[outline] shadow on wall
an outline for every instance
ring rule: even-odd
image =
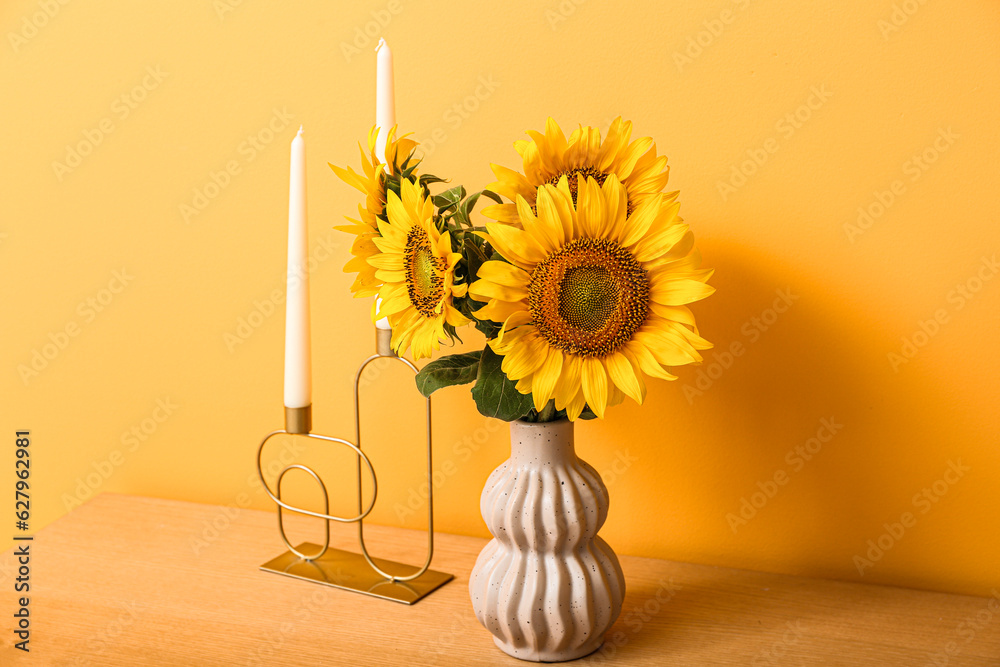
[[[826,283],[768,257],[754,257],[744,248],[713,241],[701,244],[706,266],[718,267],[711,282],[719,291],[693,308],[702,334],[715,344],[702,365],[678,369],[676,383],[651,381],[645,407],[626,402],[606,423],[593,423],[585,440],[623,446],[631,440],[642,450],[637,473],[613,488],[611,514],[602,534],[612,544],[631,542],[625,553],[641,552],[678,560],[836,578],[914,585],[914,578],[941,577],[932,563],[943,557],[930,529],[894,538],[895,556],[909,551],[910,572],[902,576],[898,561],[885,576],[875,562],[859,568],[854,556],[866,557],[867,546],[909,511],[919,525],[923,504],[914,504],[913,496],[942,475],[962,454],[955,417],[939,413],[946,402],[935,380],[910,367],[896,373],[885,356],[899,345],[899,331],[877,331],[873,316],[851,302],[851,296],[837,291],[836,277]],[[636,531],[631,512],[653,500],[659,505],[656,530]],[[933,542],[934,558],[919,553],[929,541]],[[956,543],[946,547],[960,553],[964,547]],[[585,458],[598,450],[588,446]]]

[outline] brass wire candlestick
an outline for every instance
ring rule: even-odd
[[[453,575],[430,570],[434,547],[431,408],[430,398],[426,398],[426,429],[428,496],[428,541],[427,558],[421,567],[375,558],[370,555],[364,539],[363,521],[371,512],[377,499],[378,485],[374,466],[362,449],[359,400],[360,379],[363,371],[372,362],[381,358],[396,359],[415,373],[419,371],[413,363],[396,355],[390,348],[391,329],[376,329],[376,352],[361,363],[355,375],[354,386],[355,442],[311,432],[311,406],[285,409],[285,429],[270,432],[260,443],[257,453],[257,473],[267,494],[276,503],[279,535],[289,550],[259,567],[263,570],[407,604],[413,604],[454,578]],[[265,444],[273,437],[281,434],[300,435],[307,438],[340,444],[354,451],[357,456],[358,515],[351,517],[329,515],[329,496],[326,484],[311,467],[301,464],[289,464],[278,473],[275,490],[271,489],[264,477],[261,460]],[[288,504],[281,499],[281,485],[285,475],[292,470],[303,470],[315,479],[323,494],[323,513]],[[318,518],[324,521],[324,539],[322,545],[306,542],[293,546],[286,535],[283,520],[283,510]],[[358,524],[358,536],[361,554],[330,547],[330,521]],[[365,505],[362,492],[362,462],[367,469],[372,483],[371,501]]]

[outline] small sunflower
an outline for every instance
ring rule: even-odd
[[[405,161],[418,144],[405,136],[395,139],[396,127],[389,131],[384,156],[377,155],[375,147],[379,128],[373,127],[368,136],[368,153],[359,144],[363,173],[359,173],[350,167],[344,168],[329,164],[337,176],[366,195],[365,203],[358,205],[359,219],[345,218],[352,224],[335,227],[336,229],[357,235],[350,250],[353,256],[344,267],[345,273],[358,272],[357,278],[350,289],[356,297],[372,296],[378,292],[381,281],[377,279],[374,268],[368,263],[368,259],[380,252],[372,240],[378,236],[378,219],[385,220],[387,179],[391,177],[400,178],[400,159]]]
[[[445,326],[459,327],[471,322],[453,306],[453,297],[463,297],[468,289],[466,284],[454,285],[455,267],[461,258],[461,253],[452,252],[450,232],[440,232],[434,222],[434,208],[430,198],[425,196],[420,185],[405,179],[400,184],[400,197],[390,190],[387,199],[387,220],[378,220],[378,234],[371,239],[378,251],[366,260],[374,268],[376,281],[383,283],[378,293],[382,303],[376,317],[387,316],[393,331],[391,345],[398,354],[410,346],[415,359],[430,356],[446,333]]]
[[[565,176],[574,202],[584,179],[593,177],[600,186],[613,174],[624,188],[626,195],[626,211],[629,215],[648,199],[659,199],[668,179],[667,156],[657,156],[654,141],[648,136],[630,142],[632,123],[618,117],[613,121],[602,143],[600,130],[590,126],[581,126],[567,138],[554,119],[548,118],[544,134],[534,131],[527,131],[532,140],[518,140],[514,145],[523,162],[523,173],[495,164],[491,166],[498,180],[488,188],[514,202],[519,195],[534,209],[538,187],[546,184],[555,185]],[[502,222],[518,224],[520,220],[516,203],[493,205],[483,210],[484,215]],[[677,197],[677,192],[666,194],[668,203]]]
[[[642,404],[646,394],[643,374],[668,380],[677,379],[664,368],[701,361],[700,351],[712,345],[698,335],[692,312],[684,305],[709,296],[715,289],[705,284],[713,271],[700,269],[700,258],[687,225],[676,216],[680,205],[665,195],[644,197],[629,216],[627,193],[616,174],[610,173],[601,182],[591,176],[578,181],[575,188],[564,173],[555,185],[546,184],[538,189],[535,215],[531,201],[518,193],[515,203],[523,228],[492,222],[487,224],[487,240],[506,261],[490,260],[482,265],[468,295],[487,304],[474,314],[503,324],[496,338],[489,342],[494,352],[504,356],[501,368],[522,394],[532,393],[535,409],[539,411],[553,398],[557,410],[566,410],[569,419],[577,419],[586,404],[599,418],[627,395]]]

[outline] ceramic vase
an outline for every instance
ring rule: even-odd
[[[594,468],[577,457],[574,445],[574,423],[565,420],[545,423],[511,422],[511,456],[489,476],[481,497],[481,513],[493,537],[480,554],[470,577],[470,596],[478,621],[493,634],[497,647],[518,659],[542,662],[558,662],[582,657],[600,649],[604,635],[620,614],[625,588],[623,573],[614,551],[597,534],[606,519],[609,505],[608,491]]]

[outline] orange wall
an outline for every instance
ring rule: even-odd
[[[324,433],[351,435],[350,377],[373,346],[367,303],[348,298],[348,240],[331,229],[358,199],[325,165],[353,161],[374,112],[374,42],[384,35],[396,54],[398,120],[426,142],[427,169],[477,189],[490,181],[489,161],[514,165],[512,142],[551,114],[567,127],[583,122],[602,126],[621,113],[671,157],[671,185],[681,190],[682,214],[695,230],[718,293],[695,307],[703,333],[717,345],[702,367],[682,367],[678,383],[652,382],[647,406],[627,405],[577,429],[582,455],[605,473],[613,504],[603,535],[621,553],[980,594],[999,585],[998,308],[996,170],[1000,7],[986,0],[952,2],[557,2],[452,3],[408,1],[276,3],[201,0],[163,3],[15,1],[0,5],[2,117],[0,262],[3,429],[11,450],[16,427],[34,431],[35,529],[95,491],[115,491],[232,505],[212,527],[192,526],[192,549],[209,549],[242,507],[271,507],[252,480],[254,447],[264,433],[281,425],[283,316],[271,312],[283,289],[289,142],[301,122],[308,136],[316,427]],[[435,400],[438,528],[485,536],[477,501],[485,478],[509,451],[504,427],[479,417],[467,392],[455,389]],[[420,526],[424,503],[420,486],[419,404],[406,374],[388,366],[365,391],[370,451],[383,476],[376,522]],[[338,511],[350,510],[350,458],[343,453],[298,453],[343,485],[334,498]],[[885,551],[857,564],[880,539]],[[22,379],[37,350],[39,372]],[[83,142],[79,162],[66,154]]]

